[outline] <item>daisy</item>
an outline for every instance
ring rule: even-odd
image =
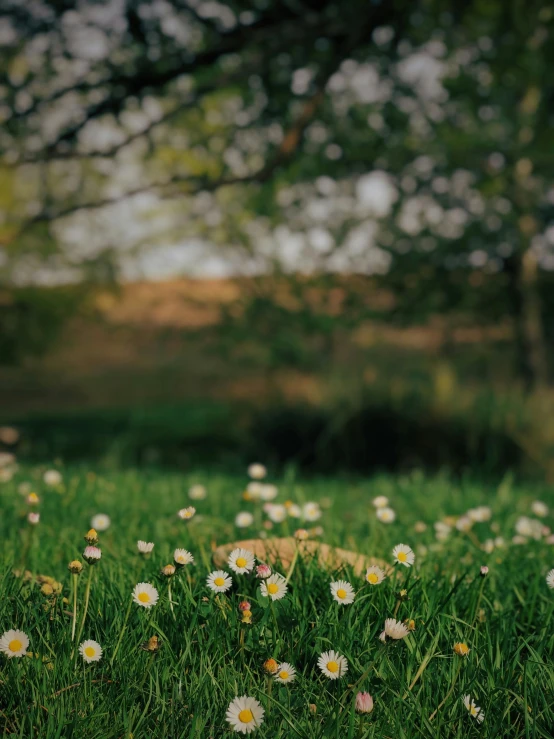
[[[490,507],[486,506],[480,506],[473,509],[468,510],[466,515],[474,522],[478,523],[481,522],[485,522],[491,519],[492,513]]]
[[[207,495],[207,491],[204,485],[199,484],[195,484],[189,488],[188,495],[191,500],[201,500],[205,499]]]
[[[277,497],[278,493],[278,489],[275,485],[266,483],[261,485],[260,496],[261,500],[266,501],[270,501]]]
[[[93,516],[90,523],[91,527],[96,530],[101,532],[107,530],[111,524],[111,520],[109,516],[105,514],[98,514]]]
[[[271,598],[273,601],[282,599],[288,591],[286,580],[282,575],[275,573],[265,580],[260,585],[260,591],[262,596]]]
[[[348,663],[345,657],[334,651],[330,650],[321,654],[318,660],[318,665],[322,673],[328,678],[333,680],[342,677],[348,670]]]
[[[380,509],[378,508],[383,508],[387,507],[389,503],[389,499],[385,496],[381,495],[374,498],[372,502],[374,507]]]
[[[6,654],[8,658],[19,657],[24,656],[29,645],[29,638],[24,632],[17,630],[10,630],[5,632],[0,639],[0,650]]]
[[[177,548],[174,552],[174,561],[179,565],[183,566],[194,563],[194,558],[192,554],[187,550]]]
[[[409,633],[408,627],[403,623],[392,618],[388,618],[385,622],[384,630],[379,637],[384,643],[387,637],[397,640],[402,639]]]
[[[246,696],[242,696],[234,699],[230,704],[226,713],[226,720],[236,732],[246,734],[255,730],[263,722],[264,710],[260,703],[254,698]]]
[[[263,508],[271,521],[275,523],[280,523],[284,521],[287,517],[287,510],[285,506],[281,504],[267,504],[267,508]]]
[[[46,471],[43,476],[44,483],[50,486],[54,486],[59,485],[62,481],[62,477],[61,473],[57,470],[52,469]]]
[[[374,565],[367,568],[365,579],[371,585],[378,585],[384,580],[386,576],[384,570],[376,565]]]
[[[271,567],[264,562],[256,567],[256,577],[260,579],[267,579],[272,573]]]
[[[140,539],[137,543],[137,548],[140,554],[147,554],[151,553],[154,547],[154,543],[150,542],[146,542]]]
[[[393,509],[389,507],[382,507],[377,509],[376,514],[377,518],[380,522],[387,523],[391,523],[395,521],[396,515]]]
[[[27,519],[30,524],[35,525],[39,523],[40,519],[40,514],[36,512],[29,512],[27,516]]]
[[[531,509],[533,514],[541,518],[548,516],[548,508],[544,502],[540,501],[534,501],[531,505]]]
[[[232,585],[232,579],[229,574],[221,570],[217,570],[210,573],[206,581],[209,588],[215,592],[220,593],[226,592]]]
[[[350,604],[354,601],[355,593],[350,583],[346,581],[341,580],[330,583],[330,588],[332,596],[338,604],[346,605]]]
[[[290,683],[295,680],[296,674],[296,669],[290,664],[285,662],[278,665],[278,666],[274,676],[276,682],[284,684]]]
[[[235,573],[242,574],[249,573],[254,568],[255,562],[254,555],[248,550],[241,548],[237,548],[231,552],[228,559],[228,565]]]
[[[196,511],[195,507],[190,506],[179,510],[177,514],[180,519],[185,520],[189,520],[195,515]]]
[[[548,573],[546,577],[546,581],[548,586],[553,589],[554,589],[554,569],[551,569]]]
[[[452,527],[442,521],[438,521],[434,523],[435,534],[438,541],[445,541],[451,533]]]
[[[356,696],[355,703],[355,710],[359,713],[368,713],[372,712],[374,706],[374,702],[372,697],[369,693],[365,692],[358,692]]]
[[[303,517],[306,521],[311,522],[317,521],[322,515],[321,508],[317,502],[308,502],[302,507],[302,511]]]
[[[87,546],[83,553],[83,558],[90,564],[94,564],[100,559],[102,554],[100,548],[93,546]]]
[[[159,597],[157,589],[149,583],[140,583],[135,586],[132,594],[132,598],[137,605],[147,608],[150,608],[156,604]]]
[[[102,647],[96,641],[92,640],[84,640],[79,647],[79,652],[82,656],[84,661],[87,663],[97,662],[101,659],[103,652]]]
[[[474,699],[471,698],[469,694],[463,697],[463,702],[466,708],[469,712],[472,717],[476,719],[478,723],[482,723],[484,719],[484,712],[480,707],[476,705]]]
[[[247,486],[245,494],[243,497],[247,500],[259,500],[261,496],[262,488],[263,487],[261,483],[256,481],[251,481]]]
[[[38,505],[40,502],[39,496],[35,493],[34,492],[30,492],[27,496],[26,500],[27,504],[32,505]]]
[[[290,505],[286,505],[287,509],[288,516],[291,518],[295,518],[297,519],[302,517],[302,510],[299,505],[294,503],[290,503]]]
[[[413,565],[415,560],[415,555],[413,551],[409,546],[403,544],[399,544],[393,548],[393,556],[396,562],[405,566],[409,567]]]
[[[260,480],[266,477],[267,473],[267,470],[265,466],[259,463],[253,463],[248,466],[247,471],[249,477],[255,480]]]
[[[537,540],[541,539],[543,524],[538,520],[529,518],[525,516],[521,516],[516,522],[515,527],[517,534],[524,537],[529,537]]]
[[[453,646],[453,651],[459,656],[464,657],[468,655],[470,651],[470,649],[466,643],[461,642],[459,643],[455,643]]]
[[[254,520],[253,515],[249,512],[239,512],[235,518],[235,526],[239,528],[245,528],[251,526]]]

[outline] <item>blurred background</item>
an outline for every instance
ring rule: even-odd
[[[537,0],[478,0],[459,3],[430,0],[267,0],[224,2],[213,0],[3,0],[0,22],[0,424],[18,430],[0,429],[0,445],[30,458],[97,459],[107,464],[242,465],[257,458],[276,467],[291,465],[307,473],[444,468],[460,474],[554,478],[554,6]]]

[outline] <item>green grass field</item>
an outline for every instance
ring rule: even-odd
[[[159,737],[179,739],[233,736],[225,717],[230,701],[243,694],[258,699],[266,713],[254,735],[267,738],[448,737],[552,737],[554,676],[552,615],[554,594],[544,579],[554,564],[554,549],[545,532],[522,543],[512,543],[518,517],[530,515],[534,499],[554,507],[554,496],[547,488],[516,488],[508,478],[495,487],[417,474],[352,482],[336,478],[300,482],[291,475],[275,482],[279,487],[278,503],[319,501],[323,516],[305,528],[321,526],[320,540],[384,559],[392,565],[392,547],[400,542],[410,545],[417,555],[413,568],[397,566],[382,583],[373,587],[346,567],[339,572],[324,571],[314,561],[298,559],[285,597],[269,606],[255,577],[233,574],[233,588],[217,596],[205,585],[215,545],[257,535],[261,528],[261,504],[241,500],[248,479],[200,471],[190,476],[144,469],[105,473],[82,467],[62,469],[64,483],[50,488],[42,480],[43,468],[22,467],[11,481],[0,484],[1,522],[0,632],[18,628],[29,636],[28,656],[9,659],[0,653],[0,723],[4,735],[40,739]],[[77,652],[72,658],[72,579],[67,562],[81,558],[91,517],[99,512],[111,516],[111,528],[99,534],[102,558],[92,569],[90,601],[81,639],[95,639],[104,649],[102,660],[87,665]],[[436,540],[434,523],[482,504],[492,508],[492,518],[463,533],[454,528],[445,541]],[[340,680],[328,680],[317,667],[318,655],[331,648],[347,658],[349,670]],[[263,664],[269,657],[294,665],[297,671],[296,681],[282,686],[264,673]],[[168,598],[168,580],[159,573],[172,560],[175,547],[187,548],[196,560],[170,579],[172,607]],[[153,609],[142,608],[131,601],[131,592],[139,581],[154,584],[161,596]],[[415,628],[405,639],[380,641],[385,619],[414,620]],[[204,483],[207,499],[194,502],[198,513],[186,523],[175,512],[191,503],[186,492],[192,483]],[[331,598],[330,582],[340,578],[350,582],[357,594],[352,605],[339,605]],[[392,524],[378,522],[371,499],[387,495],[397,518]],[[354,712],[357,691],[368,691],[374,698],[374,710],[367,715]],[[49,575],[64,586],[61,594],[44,594],[36,575]],[[77,632],[82,618],[89,564],[79,577]],[[233,524],[237,512],[252,510],[256,524],[240,531]],[[28,480],[41,502],[32,509],[17,488]],[[303,524],[291,518],[266,532],[270,536],[290,533]],[[470,715],[462,700],[468,693],[485,714],[482,723]],[[244,599],[251,601],[252,624],[243,624],[237,604]],[[137,552],[138,538],[156,543],[149,560]],[[471,650],[466,658],[452,652],[455,642],[465,642]],[[140,649],[154,635],[160,640],[158,653]],[[32,527],[25,518],[30,510],[40,510],[40,523]],[[480,566],[489,566],[489,576],[480,577]],[[552,526],[549,514],[541,522]]]

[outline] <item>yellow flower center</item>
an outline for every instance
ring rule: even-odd
[[[150,596],[148,593],[144,592],[140,592],[138,595],[138,600],[143,603],[147,603],[150,602]]]
[[[253,721],[254,719],[252,711],[249,709],[245,709],[241,711],[240,712],[238,716],[239,720],[243,723],[249,723]]]
[[[345,590],[341,588],[342,589],[338,589],[336,595],[341,599],[345,599],[347,596],[347,594]]]
[[[373,572],[367,575],[367,579],[370,584],[377,584],[379,579],[377,574]]]
[[[89,646],[85,648],[84,652],[87,657],[91,657],[95,656],[95,650],[93,647]]]
[[[242,568],[246,567],[247,563],[247,560],[243,557],[239,557],[236,561],[236,565],[240,568]]]
[[[179,563],[183,564],[185,563],[185,559],[184,556],[180,555],[179,555],[176,560]]]
[[[470,708],[470,712],[472,716],[473,716],[477,715],[478,711],[475,705],[471,705]]]
[[[214,579],[214,584],[219,587],[223,586],[225,582],[224,578],[222,577],[218,577]]]
[[[407,555],[405,552],[401,551],[397,553],[397,557],[398,561],[402,562],[406,562],[407,560]]]
[[[334,661],[331,661],[327,663],[327,668],[330,672],[334,673],[338,672],[339,668],[339,667],[338,663]]]
[[[18,639],[13,639],[15,640],[10,641],[8,645],[10,651],[15,652],[19,651],[22,647],[23,646],[22,642]]]
[[[288,672],[283,670],[279,673],[279,677],[283,680],[285,680],[289,677],[289,673]]]
[[[268,593],[272,595],[276,594],[278,592],[278,588],[277,584],[273,583],[270,583],[267,587]]]

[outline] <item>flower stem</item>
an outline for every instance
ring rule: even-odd
[[[131,599],[128,606],[125,617],[124,622],[117,641],[115,649],[110,660],[110,666],[112,666],[119,649],[124,632],[127,626],[128,621],[132,605],[132,599]]]
[[[89,565],[88,576],[85,591],[85,595],[84,608],[82,617],[78,633],[77,640],[78,644],[80,640],[82,635],[87,614],[90,596],[93,569],[93,565]]]
[[[77,615],[77,604],[78,584],[78,580],[79,576],[77,573],[73,573],[73,606],[72,629],[71,641],[73,642],[75,638],[76,625]]]

